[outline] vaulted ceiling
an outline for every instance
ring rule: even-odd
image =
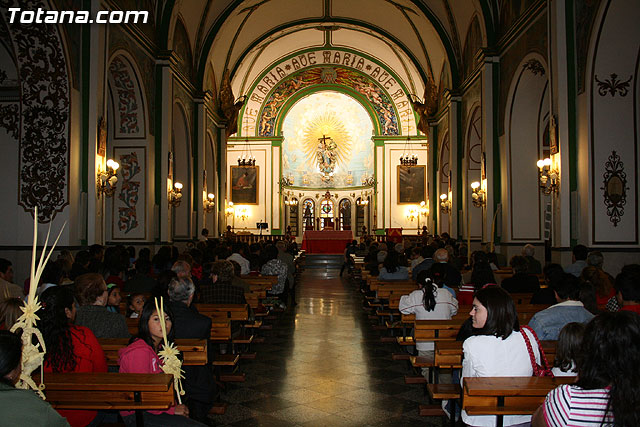
[[[319,48],[329,43],[333,46],[346,47],[365,52],[393,68],[416,93],[421,93],[426,78],[433,77],[437,85],[443,72],[446,68],[454,84],[458,81],[461,59],[466,35],[473,19],[477,16],[482,28],[482,45],[486,45],[487,31],[493,11],[487,0],[169,0],[164,5],[163,18],[168,26],[167,48],[172,49],[174,29],[178,21],[182,21],[187,31],[194,62],[196,81],[206,87],[205,74],[210,67],[218,87],[224,70],[230,69],[234,93],[242,94],[257,75],[276,60],[298,50],[315,46]]]

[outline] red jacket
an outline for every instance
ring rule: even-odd
[[[104,353],[93,332],[88,328],[81,326],[72,325],[70,329],[72,340],[73,352],[76,361],[76,365],[74,371],[55,371],[58,372],[107,372],[107,365]],[[65,417],[72,427],[83,427],[89,424],[97,416],[97,411],[83,410],[58,410],[61,416]],[[54,370],[47,359],[44,364],[45,380],[46,383],[46,373],[50,373]]]

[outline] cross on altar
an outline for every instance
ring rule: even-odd
[[[322,138],[318,138],[318,141],[324,143],[326,143],[326,141],[331,139],[331,137],[328,137],[323,134],[323,137]]]

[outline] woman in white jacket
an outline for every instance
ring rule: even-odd
[[[477,330],[476,335],[468,338],[463,343],[463,357],[461,383],[462,385],[465,377],[500,377],[533,376],[533,369],[528,350],[522,334],[527,333],[536,362],[540,363],[539,349],[535,339],[531,333],[520,328],[514,302],[510,295],[500,287],[489,284],[475,294],[471,314],[473,327]],[[491,415],[469,416],[463,409],[462,418],[466,425],[490,427],[496,426],[496,416]],[[503,426],[528,426],[532,416],[517,416],[504,416]]]
[[[417,282],[420,288],[407,295],[402,296],[399,303],[399,309],[402,314],[416,314],[416,320],[448,320],[458,312],[458,302],[450,292],[443,288],[445,282],[446,268],[446,264],[434,264],[429,271],[423,271],[418,274]],[[416,346],[419,356],[433,356],[435,347],[434,342],[417,342]],[[428,369],[424,368],[421,373],[428,378]]]

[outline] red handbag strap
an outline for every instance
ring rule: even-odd
[[[542,368],[546,371],[550,371],[552,369],[549,365],[549,361],[547,360],[547,356],[544,352],[544,350],[540,344],[540,340],[538,338],[538,334],[532,329],[526,325],[519,328],[521,329],[525,329],[530,332],[533,337],[538,345],[538,351],[540,354],[540,363]],[[529,356],[533,357],[533,361],[535,362],[535,358],[533,355],[533,349],[531,349],[531,344],[529,341],[529,337],[526,337],[525,340],[527,343],[527,347],[529,350]],[[526,336],[526,335],[523,331],[523,335]]]

